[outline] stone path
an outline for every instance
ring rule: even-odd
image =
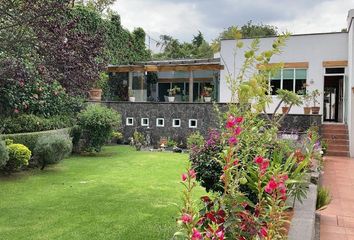
[[[325,173],[322,177],[322,184],[330,189],[332,200],[327,208],[318,212],[320,215],[320,240],[354,240],[354,158],[338,157],[327,156],[325,159],[324,169]]]

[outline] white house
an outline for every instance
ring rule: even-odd
[[[319,100],[321,109],[319,113],[323,115],[323,123],[332,122],[347,124],[349,132],[349,145],[350,155],[354,157],[354,61],[353,57],[354,51],[353,47],[354,41],[354,9],[349,11],[347,19],[348,24],[347,28],[347,32],[323,33],[293,35],[289,37],[281,54],[273,57],[271,63],[284,63],[284,67],[278,75],[270,79],[270,83],[274,90],[278,88],[286,89],[296,92],[301,89],[305,82],[307,85],[307,90],[311,91],[318,89],[321,93]],[[226,79],[229,74],[227,68],[232,72],[238,73],[244,60],[244,53],[248,48],[253,39],[243,39],[244,44],[243,48],[237,50],[236,59],[236,67],[234,70],[234,53],[236,42],[235,40],[223,40],[221,43],[221,64],[226,67],[220,72],[220,102],[229,102],[231,93],[228,87]],[[271,50],[274,37],[260,38],[260,51]],[[267,111],[272,112],[279,101],[274,94],[272,104],[268,107]],[[303,113],[303,106],[291,108],[290,113],[298,114]]]

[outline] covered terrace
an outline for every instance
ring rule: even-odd
[[[156,61],[140,62],[130,65],[110,65],[107,70],[110,77],[110,88],[115,90],[111,94],[112,100],[127,101],[130,97],[134,97],[135,101],[140,102],[150,101],[153,102],[164,102],[168,101],[168,89],[178,88],[175,97],[175,102],[203,102],[206,95],[206,89],[210,91],[208,94],[214,101],[218,101],[220,70],[224,68],[220,63],[220,59],[192,59],[188,60],[174,60]]]

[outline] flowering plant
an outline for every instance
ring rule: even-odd
[[[167,90],[167,91],[169,94],[169,96],[174,96],[182,90],[178,87],[176,86],[175,86],[172,88]]]

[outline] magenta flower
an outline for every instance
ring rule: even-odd
[[[264,158],[260,156],[258,156],[254,158],[254,162],[257,164],[262,164],[264,160]]]
[[[240,128],[239,126],[235,128],[234,133],[236,136],[240,134],[242,130],[241,127]]]
[[[228,117],[228,119],[226,123],[226,128],[230,128],[229,129],[234,127],[237,123],[235,117],[231,115]]]
[[[202,234],[195,228],[192,229],[193,233],[191,239],[192,240],[198,240],[202,239]]]
[[[181,217],[181,221],[186,224],[192,222],[192,216],[186,213],[184,213]]]
[[[183,173],[181,177],[183,182],[187,180],[187,174]]]
[[[229,144],[236,144],[237,143],[237,139],[233,136],[229,138]]]
[[[219,240],[224,240],[225,239],[223,230],[221,230],[217,232],[216,235],[217,236]]]
[[[240,124],[241,123],[242,123],[244,119],[242,118],[244,117],[237,117],[236,119],[236,123]]]
[[[266,238],[268,234],[267,229],[266,227],[262,227],[260,230],[259,234],[261,238]]]

